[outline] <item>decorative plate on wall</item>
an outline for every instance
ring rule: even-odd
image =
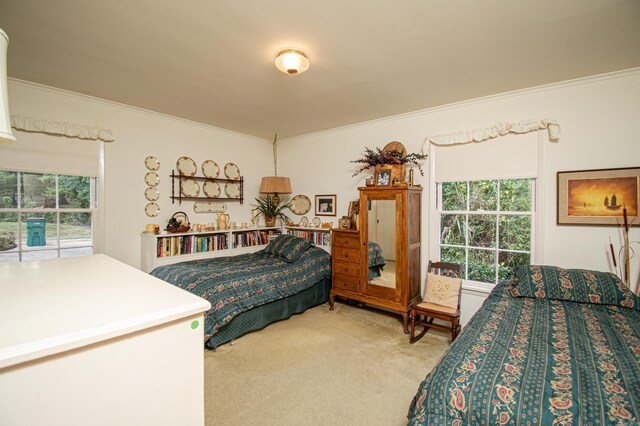
[[[215,198],[220,196],[221,190],[220,186],[218,182],[212,181],[205,181],[204,185],[203,186],[203,191],[206,196],[210,198]]]
[[[290,205],[290,209],[294,214],[301,215],[306,214],[310,210],[311,206],[311,202],[309,198],[305,195],[297,195],[292,198]]]
[[[160,211],[158,204],[154,203],[148,203],[145,208],[145,212],[147,216],[152,217],[154,217],[158,215]]]
[[[181,184],[181,191],[184,196],[189,197],[197,197],[200,192],[200,186],[195,180],[191,179],[185,179]]]
[[[224,172],[226,177],[229,179],[236,180],[240,178],[240,172],[238,166],[233,163],[227,163],[224,168]]]
[[[220,170],[219,167],[215,161],[211,160],[207,160],[203,162],[202,167],[202,172],[205,177],[212,178],[217,178],[219,174]]]
[[[185,156],[179,158],[176,163],[177,171],[178,169],[179,174],[186,176],[194,176],[197,171],[197,166],[193,159]]]
[[[226,212],[227,208],[226,204],[220,202],[202,201],[195,201],[193,207],[195,213],[222,213]]]
[[[299,224],[300,226],[304,227],[308,226],[308,219],[305,215],[305,217],[302,217]]]
[[[156,171],[158,170],[160,166],[160,162],[159,161],[156,157],[152,156],[147,156],[149,157],[146,157],[144,162],[147,169],[152,171]]]
[[[317,228],[321,226],[321,219],[318,217],[314,217],[314,219],[312,221],[310,226],[313,227]]]
[[[225,185],[225,192],[228,198],[240,198],[240,185],[239,183],[231,182],[227,182]]]
[[[159,192],[157,188],[153,187],[147,187],[145,191],[145,198],[149,201],[157,201],[159,198]]]
[[[153,172],[147,172],[145,175],[144,179],[147,185],[154,187],[158,185],[160,180],[160,179],[157,173]]]

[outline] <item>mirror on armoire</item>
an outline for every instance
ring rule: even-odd
[[[396,200],[375,200],[369,199],[367,207],[368,211],[368,227],[367,231],[368,245],[368,284],[373,285],[396,289]]]

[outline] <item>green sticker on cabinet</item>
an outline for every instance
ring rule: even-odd
[[[196,329],[197,329],[199,325],[199,321],[195,320],[191,322],[191,328],[195,330]]]

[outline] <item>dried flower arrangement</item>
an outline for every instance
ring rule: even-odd
[[[619,277],[624,277],[623,282],[631,289],[630,259],[635,256],[635,252],[631,247],[632,244],[636,244],[640,245],[640,242],[629,242],[629,230],[635,219],[633,217],[630,221],[628,218],[626,206],[623,206],[623,223],[620,224],[623,239],[623,243],[618,252],[618,257],[621,261],[620,265],[617,261],[615,250],[610,238],[609,237],[610,245],[610,251],[614,268],[616,268]],[[635,293],[640,296],[640,285],[637,286]]]
[[[429,155],[416,153],[406,154],[402,151],[397,149],[384,149],[376,148],[373,150],[366,148],[362,158],[350,162],[355,163],[366,164],[352,175],[354,177],[372,166],[388,164],[412,164],[417,165],[422,177],[424,173],[418,161],[426,159]]]

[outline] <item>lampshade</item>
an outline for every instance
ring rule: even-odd
[[[0,28],[0,143],[5,142],[15,142],[16,139],[11,130],[8,96],[7,79],[7,51],[9,39],[5,32]]]
[[[259,192],[262,193],[284,194],[288,194],[292,193],[291,185],[289,177],[268,176],[262,178]]]
[[[306,56],[302,51],[294,49],[286,49],[279,52],[275,61],[275,64],[278,69],[284,73],[293,75],[294,74],[299,74],[304,72],[310,67],[310,63]]]

